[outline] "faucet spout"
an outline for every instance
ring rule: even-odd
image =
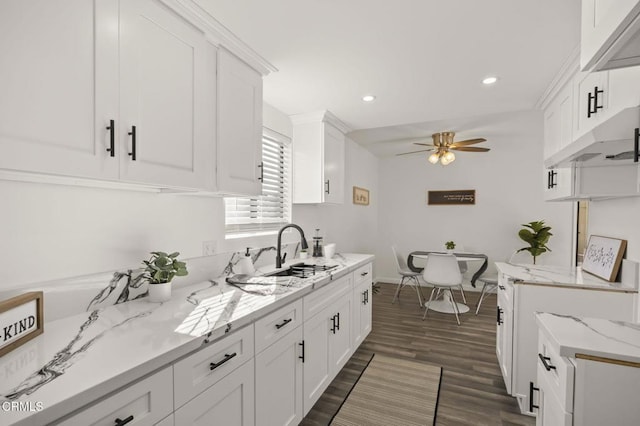
[[[301,236],[301,249],[308,249],[308,244],[303,231],[301,227],[295,224],[287,224],[281,228],[278,232],[277,238],[277,242],[276,251],[277,249],[276,258],[276,268],[281,268],[282,266],[283,259],[281,255],[281,240],[283,231],[288,228],[293,228],[297,229]]]

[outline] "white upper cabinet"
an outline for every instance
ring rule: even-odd
[[[120,178],[127,181],[158,184],[176,187],[199,188],[212,187],[211,176],[215,138],[215,91],[216,49],[206,41],[204,33],[157,0],[129,0],[120,3],[120,100],[121,104],[120,149],[127,155],[120,155],[121,169]]]
[[[328,111],[318,113],[295,115],[291,117],[293,125],[293,203],[333,203],[340,204],[344,202],[345,133],[349,131],[347,127]]]
[[[640,65],[640,0],[582,0],[581,51],[580,65],[582,70],[601,70],[618,68],[636,65]]]
[[[218,58],[218,127],[217,150],[217,188],[219,192],[240,195],[261,195],[262,181],[262,75],[221,47]]]
[[[118,178],[118,159],[110,157],[110,120],[118,120],[118,29],[118,2],[72,0],[62,3],[45,0],[7,0],[0,2],[0,147],[0,168],[14,170],[107,179]]]
[[[546,158],[554,154],[558,151],[572,142],[573,138],[573,86],[570,80],[558,93],[551,103],[544,109],[544,131],[545,138],[544,153]]]

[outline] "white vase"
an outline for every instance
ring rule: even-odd
[[[149,292],[149,298],[150,302],[165,302],[171,299],[171,282],[166,283],[154,284],[148,284]]]
[[[454,254],[454,249],[446,249],[447,254]]]

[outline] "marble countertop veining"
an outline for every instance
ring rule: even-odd
[[[640,363],[640,324],[627,322],[592,318],[585,318],[549,313],[536,313],[536,320],[541,330],[560,355],[572,359],[576,354],[580,354],[636,363]]]
[[[162,367],[228,333],[250,324],[259,318],[287,304],[373,260],[373,255],[353,254],[336,254],[332,260],[306,258],[305,263],[334,264],[338,267],[306,279],[294,278],[276,280],[272,285],[234,286],[225,282],[226,276],[174,289],[171,300],[164,303],[150,303],[147,297],[93,310],[47,323],[43,334],[0,358],[0,407],[9,407],[10,402],[40,403],[44,410],[0,410],[0,425],[40,425],[65,415],[110,392]],[[257,274],[272,272],[274,268],[259,268]]]
[[[518,280],[523,284],[550,285],[557,286],[596,289],[614,291],[637,292],[637,288],[629,285],[618,282],[609,282],[584,272],[579,267],[573,268],[565,268],[554,266],[547,266],[516,264],[497,262],[495,264],[498,271]]]

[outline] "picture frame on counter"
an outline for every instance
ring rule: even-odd
[[[625,250],[627,244],[627,240],[613,238],[595,235],[591,235],[589,238],[583,261],[582,268],[583,271],[613,283],[616,280]]]
[[[43,291],[36,291],[23,294],[0,302],[0,357],[24,344],[30,340],[43,333],[44,329],[43,302]]]

